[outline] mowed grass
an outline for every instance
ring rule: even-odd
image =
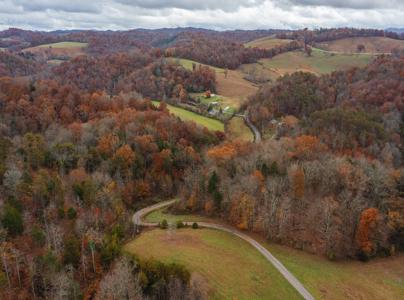
[[[317,299],[364,299],[368,300],[385,299],[404,299],[404,255],[400,255],[395,257],[381,258],[377,258],[368,262],[350,261],[333,262],[321,256],[313,255],[283,246],[263,242],[264,246],[282,262],[288,270],[292,272]]]
[[[37,46],[39,48],[84,48],[88,46],[88,43],[76,42],[69,42],[65,41],[67,42],[50,43],[52,44],[45,44]]]
[[[254,136],[250,129],[245,123],[243,118],[241,117],[233,117],[227,124],[226,131],[228,138],[232,140],[239,140],[243,141],[252,142],[254,141]]]
[[[161,208],[163,209],[156,210],[145,216],[144,220],[147,222],[156,223],[158,223],[165,219],[168,223],[172,223],[173,224],[179,221],[186,222],[198,222],[209,221],[210,219],[206,217],[195,215],[182,215],[184,214],[175,215],[168,212],[166,208]]]
[[[243,46],[248,47],[255,47],[265,49],[271,49],[275,47],[284,45],[289,43],[293,40],[285,39],[279,39],[271,37],[265,37],[247,43]]]
[[[359,54],[335,54],[320,50],[313,47],[312,56],[308,57],[303,51],[297,51],[287,52],[276,56],[271,59],[263,59],[259,61],[262,67],[266,68],[280,76],[298,71],[302,71],[314,73],[319,75],[322,74],[330,73],[337,70],[344,70],[353,67],[362,67],[367,65],[371,61],[374,56],[373,55]]]
[[[351,38],[340,39],[336,40],[327,42],[319,43],[316,47],[330,51],[340,52],[347,53],[357,53],[358,51],[357,46],[360,45],[366,46],[363,52],[368,53],[376,54],[381,53],[390,53],[392,49],[397,48],[404,49],[404,41],[383,37],[353,37]]]
[[[277,244],[271,243],[264,239],[262,236],[254,235],[254,238],[264,246],[277,258],[283,263],[288,270],[292,272],[313,295],[318,299],[329,299],[333,300],[344,299],[404,299],[404,254],[393,257],[383,258],[377,258],[365,263],[357,261],[330,261],[324,257],[318,255],[314,255]],[[145,218],[154,222],[158,222],[164,219],[174,222],[179,220],[188,221],[207,221],[216,222],[218,221],[199,216],[189,215],[174,216],[161,210],[152,213]]]
[[[200,63],[199,62],[187,59],[179,58],[171,58],[171,61],[175,62],[183,66],[184,68],[192,71],[193,69],[193,64],[195,64],[198,69],[199,64],[200,65],[211,68],[212,69],[217,73],[224,73],[224,69]]]
[[[211,290],[210,299],[301,299],[294,289],[270,263],[255,249],[244,241],[228,233],[209,229],[192,229],[188,228],[173,231],[157,229],[145,232],[137,238],[126,245],[124,250],[144,258],[152,258],[169,263],[173,262],[183,264],[192,272],[196,272],[206,279]]]
[[[210,130],[215,131],[220,131],[224,132],[224,124],[218,120],[206,117],[187,110],[182,108],[177,107],[167,104],[167,109],[168,107],[169,112],[179,117],[181,120],[186,121],[190,121],[194,122],[199,125],[203,126]],[[156,101],[152,101],[152,103],[156,106],[158,106],[160,102]]]

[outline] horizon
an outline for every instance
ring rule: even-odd
[[[211,0],[205,2],[177,0],[173,1],[161,0],[142,1],[112,0],[104,0],[96,2],[83,3],[77,0],[66,1],[62,0],[53,1],[47,0],[0,0],[0,30],[4,30],[10,27],[38,31],[71,30],[109,30],[118,31],[135,29],[152,29],[186,27],[209,29],[220,31],[241,29],[246,30],[260,29],[265,30],[270,29],[295,30],[299,28],[324,28],[347,27],[379,29],[404,27],[404,3],[399,0],[386,1],[364,0],[332,0],[327,2],[316,0],[226,0],[219,2]]]
[[[349,26],[333,27],[321,27],[315,28],[303,27],[291,29],[269,28],[264,28],[246,29],[242,28],[226,29],[213,29],[205,27],[180,26],[174,27],[167,27],[151,28],[137,27],[125,29],[108,29],[86,28],[87,29],[79,28],[61,28],[48,30],[32,29],[27,29],[27,28],[11,26],[7,28],[0,28],[0,32],[14,29],[26,31],[38,32],[42,32],[49,33],[61,31],[69,32],[78,31],[87,31],[104,32],[108,31],[115,32],[124,32],[136,30],[154,31],[159,30],[186,30],[190,29],[199,30],[203,30],[220,32],[243,31],[267,31],[272,30],[287,31],[291,31],[302,30],[306,28],[310,30],[335,29],[347,28],[358,29],[371,29],[387,31],[394,30],[404,30],[404,26],[402,27],[384,27],[386,28],[378,27],[353,27]]]

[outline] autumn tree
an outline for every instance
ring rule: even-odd
[[[117,136],[112,134],[108,134],[100,138],[97,148],[100,154],[105,158],[111,157],[117,148],[119,143],[119,140]]]
[[[31,167],[36,169],[37,168],[43,164],[45,157],[45,144],[42,136],[38,134],[28,133],[24,135],[23,142],[23,147],[26,158],[28,163]]]
[[[116,169],[120,170],[123,175],[128,173],[127,172],[129,171],[133,164],[135,159],[135,154],[134,152],[129,145],[124,145],[117,150],[113,157],[113,164],[116,168]]]
[[[373,240],[376,228],[378,222],[380,217],[380,213],[378,209],[374,208],[368,208],[362,212],[360,218],[356,234],[356,241],[360,251],[365,257],[369,257],[377,250],[376,245],[374,240]]]
[[[116,262],[114,266],[110,272],[104,277],[100,283],[99,290],[97,294],[96,299],[129,299],[138,300],[143,299],[142,292],[138,277],[134,276],[134,267],[130,261],[126,258],[122,258]]]
[[[305,191],[305,175],[303,170],[301,167],[294,165],[289,171],[289,178],[291,182],[292,194],[295,199],[299,199],[300,200],[304,197]]]

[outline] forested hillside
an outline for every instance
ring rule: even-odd
[[[180,101],[187,98],[188,92],[215,91],[215,73],[204,66],[190,71],[166,59],[154,51],[138,51],[91,56],[80,56],[51,68],[31,55],[8,51],[0,52],[0,117],[0,244],[1,262],[0,275],[0,299],[58,299],[65,297],[72,299],[107,299],[111,297],[138,299],[145,297],[153,299],[185,297],[199,299],[199,287],[186,268],[179,265],[167,265],[151,260],[145,261],[132,257],[122,257],[121,245],[136,233],[131,219],[133,211],[157,200],[174,197],[183,184],[186,167],[202,164],[202,153],[205,148],[219,143],[225,136],[220,132],[212,132],[191,122],[184,122],[169,113],[164,103],[156,108],[148,98]],[[120,289],[115,288],[117,283],[122,284]]]
[[[181,208],[223,217],[241,229],[263,232],[269,239],[314,253],[326,255],[330,258],[354,257],[364,259],[380,254],[390,254],[403,247],[404,179],[402,155],[403,124],[402,119],[404,92],[404,61],[402,56],[392,57],[380,57],[367,67],[319,77],[306,73],[296,73],[282,77],[276,83],[265,86],[250,101],[246,106],[252,120],[263,133],[271,139],[259,145],[236,143],[227,143],[211,148],[206,154],[207,165],[190,170],[183,190]]]
[[[122,246],[139,233],[132,221],[134,211],[158,202],[179,197],[178,211],[204,214],[247,231],[259,232],[269,240],[333,259],[351,258],[364,260],[396,254],[404,248],[404,179],[403,166],[404,56],[397,50],[390,55],[372,56],[370,65],[320,76],[311,73],[297,72],[280,77],[283,73],[269,66],[270,71],[277,75],[269,80],[253,81],[239,67],[246,64],[252,69],[279,54],[299,49],[299,56],[311,57],[310,44],[347,37],[385,35],[398,39],[402,36],[373,30],[346,29],[308,30],[249,30],[219,31],[191,28],[115,31],[30,31],[11,28],[0,33],[0,193],[0,299],[206,299],[205,281],[190,272],[185,266],[144,259],[123,253]],[[293,40],[263,48],[243,46],[248,42],[265,37],[270,40],[275,35]],[[55,57],[51,47],[65,47],[62,57]],[[257,143],[242,141],[241,135],[251,137],[254,131]],[[67,55],[72,44],[80,48],[72,55]],[[29,51],[36,46],[44,51]],[[259,90],[245,102],[244,98]],[[232,125],[234,136],[228,137]],[[203,126],[214,123],[210,130]]]

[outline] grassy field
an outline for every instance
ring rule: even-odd
[[[74,42],[59,42],[57,43],[45,44],[37,46],[39,48],[84,48],[88,46],[88,43]]]
[[[285,39],[278,39],[271,37],[265,37],[247,43],[243,46],[248,47],[254,47],[266,49],[270,49],[275,47],[278,46],[284,45],[289,43],[293,40]]]
[[[294,51],[281,54],[276,56],[271,59],[263,59],[259,61],[260,66],[272,72],[278,76],[281,76],[287,73],[292,73],[298,71],[302,71],[320,74],[330,73],[334,71],[347,69],[355,66],[360,67],[364,66],[370,62],[374,55],[358,54],[335,54],[326,52],[319,49],[313,48],[312,56],[309,57],[301,51]]]
[[[349,53],[354,53],[358,52],[357,46],[361,44],[365,46],[365,50],[362,52],[375,54],[382,53],[390,53],[392,49],[397,48],[404,49],[404,40],[397,40],[389,38],[381,37],[355,37],[353,38],[348,38],[336,40],[328,42],[319,43],[316,47],[330,51]]]
[[[234,140],[239,139],[237,140],[247,141],[251,142],[254,141],[254,136],[250,129],[245,123],[242,117],[233,117],[228,123],[226,129],[226,133],[229,139]]]
[[[21,50],[24,52],[29,52],[46,58],[51,61],[56,61],[59,57],[68,58],[73,58],[84,54],[84,50],[88,45],[88,43],[72,42],[58,42],[60,43],[45,44],[34,47],[28,48]]]
[[[181,120],[186,121],[192,121],[213,131],[224,131],[224,124],[221,122],[215,119],[209,118],[192,112],[182,108],[177,107],[170,105],[167,104],[168,110],[173,114],[179,117]],[[153,101],[153,104],[157,106],[159,105],[159,101]]]
[[[365,263],[357,261],[343,261],[333,262],[323,257],[317,255],[313,255],[281,245],[270,243],[260,236],[253,236],[259,241],[293,273],[316,298],[321,299],[376,299],[404,299],[404,255],[399,255],[395,257],[373,259],[369,262]],[[188,215],[175,216],[165,213],[164,214],[163,210],[154,212],[145,218],[146,220],[158,222],[164,219],[174,222],[178,220],[189,221],[209,221],[209,219],[204,217]],[[145,252],[148,247],[144,244]],[[188,261],[184,261],[184,264],[188,265]]]
[[[156,229],[144,233],[134,240],[126,245],[124,249],[130,253],[134,253],[144,258],[152,257],[167,263],[174,262],[186,265],[191,272],[196,272],[206,279],[211,290],[210,299],[300,299],[298,294],[272,265],[250,245],[242,240],[225,232],[207,229],[193,229],[188,228],[173,231]]]
[[[305,286],[317,299],[365,299],[369,300],[384,299],[404,299],[404,255],[387,258],[378,258],[366,263],[355,261],[332,262],[322,257],[316,255],[312,255],[280,245],[264,243],[264,246],[274,254]]]
[[[193,69],[193,64],[196,64],[197,68],[200,65],[211,68],[212,69],[217,73],[224,73],[224,69],[200,63],[199,62],[187,59],[179,58],[172,58],[171,60],[181,65],[185,68],[192,71]]]
[[[145,216],[145,221],[148,222],[156,223],[160,222],[165,219],[170,223],[174,224],[178,221],[189,222],[193,221],[198,222],[205,221],[209,221],[209,218],[203,217],[204,216],[192,215],[176,215],[169,213],[168,213],[166,208],[162,208],[162,209],[157,210]]]
[[[51,65],[55,66],[59,65],[64,62],[64,60],[56,59],[50,59],[52,60],[48,60],[47,63]]]
[[[203,66],[207,66],[211,68],[216,71],[217,90],[217,94],[227,99],[227,101],[232,103],[231,106],[237,108],[245,101],[247,97],[255,93],[259,89],[250,82],[244,79],[244,74],[239,70],[228,70],[227,78],[225,75],[224,69],[202,64]],[[201,63],[186,59],[174,58],[172,60],[179,63],[185,68],[192,71],[192,65],[194,62],[197,66]]]

